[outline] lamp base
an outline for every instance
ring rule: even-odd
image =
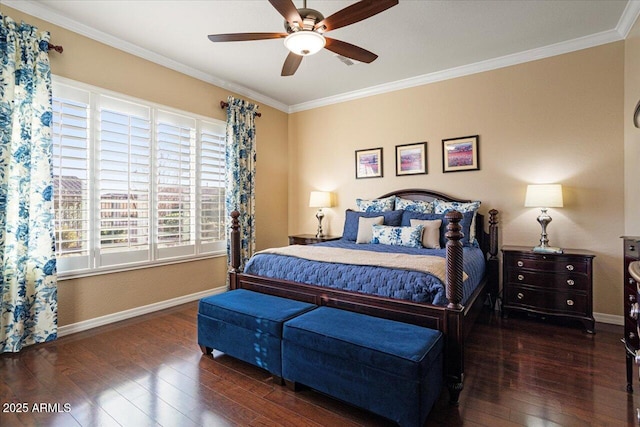
[[[318,226],[316,236],[318,238],[323,238],[324,234],[322,226],[322,220],[324,216],[324,214],[322,210],[322,208],[319,208],[317,214],[316,212],[316,217],[318,220]]]
[[[538,253],[548,253],[561,254],[563,253],[563,249],[559,247],[541,246],[537,246],[533,248],[533,252]]]

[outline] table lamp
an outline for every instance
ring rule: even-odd
[[[541,214],[536,218],[542,228],[540,241],[540,245],[533,248],[533,252],[552,253],[562,253],[562,248],[554,247],[548,245],[549,241],[546,229],[547,225],[551,222],[552,218],[547,213],[547,209],[551,207],[563,207],[562,186],[559,184],[544,184],[542,185],[528,185],[525,198],[525,207],[536,207],[541,209]]]
[[[316,237],[320,238],[324,236],[322,225],[322,221],[324,214],[322,208],[332,207],[332,198],[330,192],[316,191],[312,191],[310,194],[309,207],[314,207],[318,208],[316,215],[317,220],[318,218],[318,227]]]

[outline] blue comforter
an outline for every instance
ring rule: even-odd
[[[250,259],[245,267],[244,273],[304,283],[398,299],[441,305],[447,305],[445,286],[437,277],[422,272],[393,269],[383,267],[361,266],[305,260],[300,258],[273,254],[257,254]],[[463,268],[468,277],[463,284],[463,305],[474,291],[484,275],[485,269],[485,259],[481,249],[472,247],[464,247],[464,261]],[[338,240],[318,244],[318,245],[379,252],[391,252],[445,257],[445,249],[428,249],[376,244],[359,244],[346,240]]]

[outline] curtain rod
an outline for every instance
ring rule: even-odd
[[[220,101],[220,105],[221,109],[223,109],[227,108],[229,104],[228,103],[224,101]],[[255,114],[257,117],[261,117],[261,113],[260,112],[256,112]]]
[[[50,43],[48,43],[48,50],[54,50],[59,53],[63,53],[63,46],[59,45],[54,45]]]

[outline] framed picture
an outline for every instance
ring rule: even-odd
[[[404,175],[427,174],[426,156],[427,148],[427,143],[425,142],[411,144],[399,145],[396,146],[396,175],[399,176]]]
[[[442,140],[443,148],[443,172],[453,172],[475,170],[479,170],[479,158],[478,154],[479,146],[478,135],[469,136]]]
[[[378,148],[361,150],[356,150],[355,153],[356,179],[366,178],[374,178],[383,176],[383,159],[382,161],[383,148]]]

